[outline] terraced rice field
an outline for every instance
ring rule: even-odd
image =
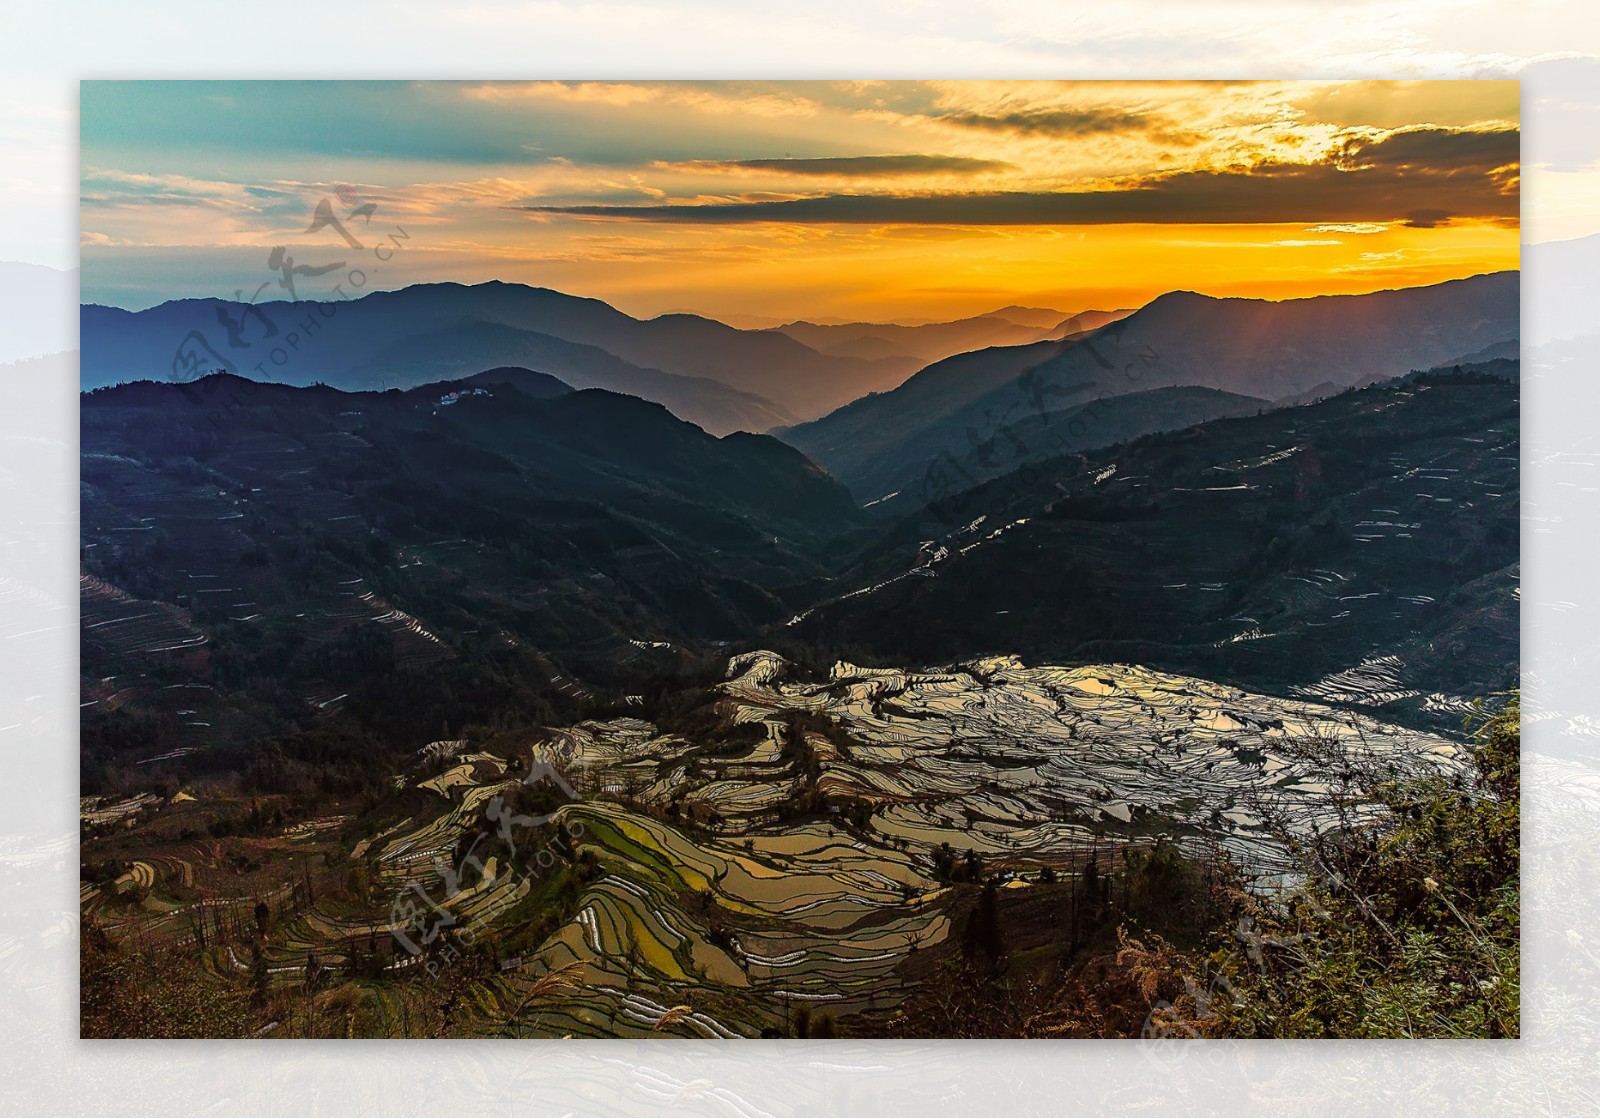
[[[85,887],[84,910],[143,943],[201,948],[206,969],[220,981],[253,982],[248,946],[258,900],[280,915],[262,949],[270,989],[305,985],[308,960],[344,979],[375,1029],[413,1030],[427,1008],[417,984],[452,967],[440,944],[475,944],[494,960],[463,993],[452,1029],[481,1036],[675,1036],[710,1039],[788,1031],[798,1007],[846,1016],[890,1010],[906,998],[913,954],[950,948],[960,929],[955,891],[938,879],[936,852],[974,852],[1011,889],[1025,889],[1047,868],[1069,874],[1094,851],[1104,867],[1160,836],[1197,850],[1218,845],[1268,883],[1287,868],[1265,815],[1310,830],[1328,821],[1330,791],[1293,746],[1308,737],[1417,768],[1447,771],[1466,760],[1459,745],[1298,698],[1276,698],[1129,665],[1032,666],[1001,656],[929,671],[871,669],[839,662],[825,680],[804,680],[778,655],[761,651],[732,658],[715,707],[740,744],[712,745],[632,717],[548,729],[515,758],[451,739],[419,750],[419,770],[401,778],[410,814],[342,848],[374,883],[368,907],[309,900],[293,882],[270,896],[194,897],[196,855],[139,858],[109,887]],[[290,826],[257,844],[286,854],[339,844],[345,816],[325,816]],[[540,785],[557,798],[531,817],[512,809],[521,790]],[[123,819],[141,805],[84,803],[85,818]],[[112,903],[135,888],[147,895],[135,916]]]
[[[1309,700],[1273,698],[1132,666],[1028,667],[1012,658],[994,658],[924,673],[838,664],[824,682],[801,681],[775,653],[751,653],[732,660],[721,703],[730,721],[761,726],[765,734],[741,749],[712,753],[639,719],[591,721],[551,730],[528,754],[571,779],[571,799],[540,818],[546,832],[511,833],[520,857],[489,857],[469,885],[451,860],[462,838],[503,819],[501,802],[518,785],[513,762],[457,742],[424,750],[436,773],[414,783],[437,796],[438,811],[405,820],[355,845],[350,855],[373,866],[384,891],[423,894],[452,930],[487,946],[521,933],[527,902],[556,868],[588,859],[593,868],[552,933],[475,987],[467,1032],[497,1036],[736,1036],[783,1028],[797,1006],[831,1009],[840,1016],[891,1005],[905,993],[904,966],[912,952],[945,944],[953,935],[950,891],[935,878],[931,853],[942,843],[1010,871],[1018,889],[1045,866],[1071,868],[1092,848],[1115,864],[1117,848],[1165,836],[1196,847],[1218,843],[1261,876],[1282,871],[1282,856],[1263,823],[1268,810],[1309,829],[1325,821],[1328,789],[1288,745],[1310,736],[1426,768],[1450,769],[1465,757],[1453,742],[1343,713]],[[393,913],[353,919],[311,908],[267,955],[275,981],[292,981],[309,951],[336,965],[350,942],[407,930]],[[783,807],[808,788],[823,797],[821,814],[786,820]],[[398,952],[387,970],[397,977],[431,958]],[[564,838],[557,855],[528,848],[553,829]]]
[[[785,666],[770,653],[736,658],[726,690],[740,705],[739,718],[773,720],[794,709],[825,714],[842,728],[849,757],[823,757],[823,781],[831,790],[873,802],[872,832],[922,845],[946,842],[994,856],[1047,858],[1111,839],[1161,833],[1177,838],[1220,842],[1246,863],[1267,867],[1275,861],[1261,824],[1263,806],[1295,815],[1307,827],[1316,825],[1325,806],[1322,787],[1283,746],[1304,737],[1336,740],[1352,751],[1379,753],[1429,766],[1450,767],[1465,759],[1458,746],[1434,736],[1380,723],[1309,702],[1256,695],[1205,681],[1128,666],[1026,667],[1013,658],[994,658],[927,674],[838,666],[823,684],[784,684]]]

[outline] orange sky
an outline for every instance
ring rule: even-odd
[[[1274,298],[1414,285],[1518,266],[1518,86],[1514,82],[1207,83],[885,82],[545,83],[84,83],[82,101],[84,299],[133,305],[255,288],[266,252],[282,244],[307,263],[339,255],[328,230],[305,232],[315,205],[335,190],[374,206],[367,228],[404,228],[407,246],[372,284],[384,288],[425,280],[515,280],[603,298],[638,316],[685,309],[742,321],[950,318],[1019,303],[1067,310],[1134,305],[1173,288]],[[301,296],[327,297],[309,282]]]

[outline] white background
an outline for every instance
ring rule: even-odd
[[[76,360],[70,351],[25,376],[0,364],[0,830],[0,1110],[28,1114],[908,1114],[1596,1114],[1600,1103],[1600,698],[1592,684],[1600,630],[1600,517],[1600,392],[1591,387],[1600,334],[1591,245],[1534,246],[1524,256],[1525,1039],[1506,1043],[700,1043],[684,1042],[108,1043],[77,1040]],[[603,2],[329,3],[6,3],[0,6],[0,258],[73,268],[77,241],[77,80],[87,77],[669,78],[674,77],[1520,77],[1524,92],[1524,238],[1532,244],[1600,233],[1600,8],[1585,0],[1462,3],[1458,0],[1070,3],[1059,0],[771,4]],[[62,301],[58,351],[76,347],[76,306]]]

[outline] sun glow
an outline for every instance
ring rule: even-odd
[[[342,186],[413,235],[407,254],[374,283],[388,288],[425,280],[514,280],[599,297],[641,317],[680,310],[774,322],[800,318],[906,319],[976,314],[1015,302],[1069,309],[1134,305],[1170,289],[1273,299],[1411,286],[1518,266],[1518,89],[1515,82],[1113,83],[984,82],[594,83],[299,83],[287,95],[238,83],[85,83],[85,121],[83,144],[84,297],[138,307],[178,296],[226,294],[278,244],[311,256],[330,247],[304,233],[315,202]]]

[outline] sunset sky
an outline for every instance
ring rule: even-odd
[[[355,250],[330,225],[306,232],[324,199],[361,248],[367,290],[432,280],[512,280],[602,298],[639,317],[687,309],[751,326],[799,318],[904,321],[972,315],[1013,303],[1069,310],[1136,305],[1171,289],[1274,298],[1408,286],[1518,266],[1519,90],[1517,82],[894,82],[426,83],[85,82],[82,87],[82,299],[136,308],[183,296],[287,297],[267,259],[279,245],[304,269],[354,263]],[[300,297],[328,298],[341,269],[296,278]],[[379,268],[369,248],[398,229],[406,236]]]

